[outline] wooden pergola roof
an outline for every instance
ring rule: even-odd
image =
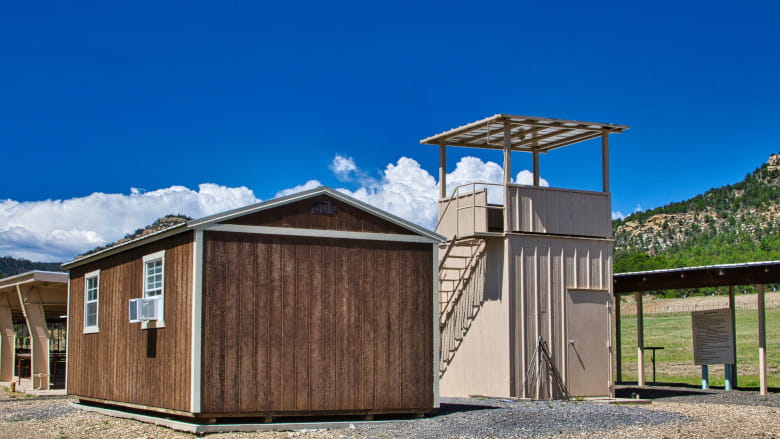
[[[420,140],[420,144],[442,145],[494,149],[504,149],[505,127],[510,127],[511,149],[515,151],[542,152],[599,137],[604,133],[621,133],[630,126],[547,118],[502,114],[496,115],[452,129],[442,133]]]
[[[780,261],[765,261],[734,264],[728,264],[672,269],[614,274],[614,295],[636,292],[688,288],[764,284],[780,282]]]

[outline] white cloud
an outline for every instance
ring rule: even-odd
[[[317,180],[310,180],[305,183],[291,188],[281,190],[277,192],[275,196],[276,198],[308,190],[316,188],[323,185]]]
[[[245,187],[227,187],[209,183],[200,184],[197,192],[181,185],[147,192],[132,187],[129,194],[118,194],[94,193],[88,196],[62,200],[51,200],[24,202],[9,200],[0,201],[0,254],[40,261],[65,261],[78,254],[100,245],[112,242],[166,214],[184,214],[196,218],[258,202],[252,191]]]
[[[634,212],[641,212],[643,209],[640,204],[637,204],[634,210]]]
[[[415,160],[402,156],[395,164],[389,164],[379,179],[361,179],[362,187],[353,191],[340,188],[342,192],[415,223],[431,229],[435,227],[438,213],[439,182]],[[463,157],[458,162],[452,172],[447,174],[447,190],[448,196],[461,185],[474,182],[495,183],[500,184],[503,180],[503,168],[495,162],[485,162],[475,157]],[[498,186],[477,186],[477,190],[487,188],[489,201],[493,203],[502,203],[503,193]],[[470,186],[459,188],[459,194],[467,193],[474,189]],[[356,173],[362,172],[357,168]]]
[[[517,175],[514,182],[517,184],[526,185],[533,185],[533,179],[534,175],[533,172],[526,170],[521,170]],[[545,179],[540,177],[539,186],[545,187],[549,187],[549,183]]]
[[[329,168],[336,176],[340,181],[347,181],[351,179],[351,174],[357,171],[357,167],[352,157],[345,157],[337,154],[334,158],[332,162],[329,166]]]
[[[131,188],[128,194],[114,194],[96,193],[86,196],[64,200],[50,200],[27,202],[0,199],[0,255],[9,255],[39,261],[65,261],[89,249],[112,242],[164,215],[180,213],[196,218],[259,202],[251,190],[245,187],[228,187],[204,182],[196,191],[183,186],[173,186],[153,191]],[[337,155],[329,167],[337,177],[347,178],[359,186],[356,190],[338,189],[342,192],[427,228],[435,227],[438,211],[439,182],[415,160],[403,156],[394,163],[388,164],[380,176],[373,178],[359,168],[353,159]],[[462,157],[447,176],[447,191],[449,195],[456,187],[470,182],[502,183],[503,169],[497,163],[473,157]],[[276,196],[283,196],[321,186],[320,181],[314,179],[297,186],[279,191]],[[489,202],[501,203],[503,195],[498,186],[487,186]],[[520,171],[515,181],[524,184],[532,181],[531,172]],[[459,193],[468,193],[472,188],[464,186]]]
[[[354,191],[339,189],[343,192],[367,203],[418,224],[428,227],[435,225],[437,210],[436,204],[438,195],[437,184],[434,178],[413,159],[402,157],[394,164],[388,164],[381,178],[377,180],[364,180],[362,187]]]
[[[620,219],[621,220],[625,218],[625,215],[621,212],[617,211],[613,211],[611,215],[612,220]]]

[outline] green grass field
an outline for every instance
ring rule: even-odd
[[[691,315],[687,313],[646,314],[644,318],[644,328],[645,346],[663,346],[664,350],[656,351],[656,378],[659,383],[679,383],[695,385],[701,385],[701,368],[693,364],[693,357]],[[738,388],[755,388],[759,387],[758,366],[758,319],[756,310],[737,310],[736,315]],[[767,382],[769,388],[780,388],[780,307],[766,308],[766,327],[768,376]],[[621,316],[623,381],[637,381],[637,352],[636,315]],[[724,386],[723,366],[709,366],[710,386]],[[645,351],[645,382],[650,383],[652,379],[651,351]]]

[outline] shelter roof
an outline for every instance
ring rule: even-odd
[[[58,319],[67,312],[68,273],[43,271],[31,271],[0,279],[0,294],[0,304],[10,306],[12,320],[17,321],[26,319],[20,303],[17,287],[25,288],[32,287],[37,289],[44,304],[44,315],[46,319]]]
[[[621,133],[630,126],[537,117],[502,114],[498,114],[461,126],[427,138],[420,140],[421,144],[443,145],[493,149],[504,149],[504,131],[506,126],[510,128],[512,151],[533,151],[544,152],[557,148],[599,137],[604,133]]]
[[[614,274],[614,294],[671,289],[759,284],[780,282],[780,261],[763,261],[733,264],[727,264],[659,270]]]
[[[14,288],[18,285],[37,282],[42,284],[49,285],[59,284],[66,285],[68,284],[68,274],[63,272],[53,272],[36,270],[15,275],[0,279],[0,291],[9,288]]]

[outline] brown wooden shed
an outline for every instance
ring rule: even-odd
[[[84,400],[201,418],[236,417],[266,417],[331,414],[422,413],[438,408],[438,253],[439,235],[328,188],[323,187],[192,221],[64,264],[70,272],[67,392]]]

